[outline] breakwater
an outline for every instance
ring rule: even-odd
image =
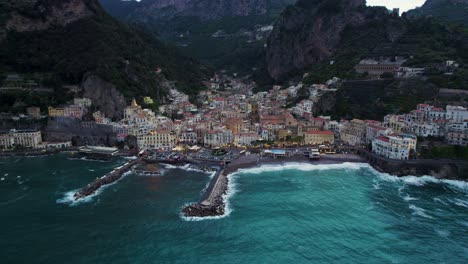
[[[226,205],[225,203],[224,196],[228,192],[229,184],[229,175],[243,168],[250,168],[258,165],[260,160],[259,155],[251,155],[247,156],[241,156],[228,165],[217,171],[201,200],[198,203],[192,204],[182,209],[183,214],[188,217],[200,217],[219,216],[224,214]]]
[[[75,201],[86,197],[92,195],[102,187],[108,185],[117,181],[122,178],[123,174],[127,172],[135,165],[141,162],[142,158],[137,158],[137,159],[130,161],[119,167],[114,170],[108,174],[100,178],[98,178],[75,193],[73,197],[74,197]]]

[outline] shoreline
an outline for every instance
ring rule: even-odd
[[[207,217],[221,216],[225,214],[226,210],[226,204],[225,197],[229,191],[230,176],[242,169],[249,169],[261,167],[261,166],[270,164],[280,166],[289,163],[304,163],[320,165],[350,163],[366,163],[366,160],[359,156],[354,154],[340,155],[339,157],[329,156],[324,156],[319,160],[315,161],[311,161],[303,155],[298,155],[286,158],[281,158],[277,159],[261,157],[255,154],[254,155],[244,156],[238,158],[224,168],[220,169],[210,182],[209,186],[198,203],[191,204],[183,208],[182,212],[185,217],[198,217],[202,218]]]
[[[312,161],[306,157],[297,155],[290,157],[277,159],[261,157],[257,154],[242,156],[235,160],[224,168],[220,169],[212,180],[209,186],[198,203],[194,203],[184,207],[181,213],[186,217],[191,217],[202,218],[220,216],[224,215],[226,211],[226,196],[229,192],[229,188],[230,176],[243,169],[247,169],[258,168],[264,165],[271,165],[282,166],[292,163],[300,163],[316,165],[330,165],[348,163],[358,163],[367,164],[378,172],[390,174],[398,178],[411,175],[406,172],[414,172],[413,176],[420,177],[428,175],[423,173],[431,169],[426,163],[434,165],[434,161],[430,160],[421,160],[420,163],[412,161],[408,162],[402,161],[398,161],[391,165],[398,169],[400,173],[392,173],[388,166],[383,168],[380,166],[385,165],[387,161],[369,159],[366,155],[348,154],[323,155],[320,160]],[[436,179],[458,180],[468,182],[468,179],[459,177],[455,178],[441,176],[435,172],[431,171]],[[422,170],[418,170],[409,167],[417,165],[426,167]],[[446,164],[441,170],[444,173]]]

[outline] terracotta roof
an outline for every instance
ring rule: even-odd
[[[388,137],[380,136],[378,137],[377,138],[377,139],[385,142],[389,142],[389,138]]]

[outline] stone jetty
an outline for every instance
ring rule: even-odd
[[[229,186],[229,175],[242,168],[250,168],[256,166],[259,161],[259,155],[251,155],[247,156],[243,156],[235,160],[231,163],[218,171],[210,183],[210,184],[199,203],[192,204],[182,209],[183,214],[188,217],[200,217],[219,216],[225,214],[225,204],[224,195],[227,194]]]
[[[84,187],[74,194],[74,200],[78,200],[86,197],[92,195],[103,186],[108,185],[117,181],[122,178],[123,174],[127,172],[135,165],[136,165],[142,161],[141,157],[134,160],[128,162],[122,166],[114,170],[108,174],[100,178],[98,178],[93,182]]]

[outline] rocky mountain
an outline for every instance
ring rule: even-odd
[[[335,52],[342,41],[342,34],[346,28],[360,26],[378,21],[383,21],[391,18],[388,12],[385,8],[366,7],[366,0],[300,0],[296,5],[285,10],[281,17],[276,23],[273,31],[268,40],[268,47],[266,53],[266,58],[269,72],[272,77],[277,79],[290,72],[301,69],[311,64],[319,62],[331,56]]]
[[[13,91],[9,94],[2,94],[2,103],[4,107],[26,104],[33,101],[45,108],[48,105],[59,105],[72,97],[69,87],[78,87],[78,93],[92,98],[97,108],[113,118],[118,118],[123,108],[132,97],[149,96],[160,102],[164,100],[167,89],[175,86],[188,93],[194,93],[201,87],[202,71],[196,62],[178,53],[174,48],[163,44],[147,34],[118,22],[104,11],[97,0],[9,0],[0,3],[0,29],[3,33],[0,43],[0,80],[12,73],[17,73],[27,77],[39,86],[54,91],[46,96],[38,96],[31,91],[23,90]]]
[[[397,55],[411,57],[407,64],[425,67],[430,67],[435,63],[440,63],[446,60],[468,61],[465,54],[468,49],[467,31],[449,26],[429,18],[407,19],[391,12],[384,7],[366,7],[366,0],[299,0],[296,5],[286,9],[276,23],[267,43],[266,56],[266,61],[268,72],[274,79],[284,79],[289,74],[310,68],[317,81],[337,76],[354,78],[353,66],[361,59],[369,57],[393,56]]]
[[[176,17],[195,17],[204,20],[208,20],[219,19],[227,17],[231,17],[257,15],[264,15],[270,10],[283,7],[290,4],[294,4],[295,0],[204,0],[143,0],[139,2],[133,1],[111,0],[100,0],[101,3],[108,12],[116,17],[123,18],[130,16],[134,18],[146,19],[150,17],[156,20],[167,20]]]
[[[293,4],[298,0],[143,0],[139,2],[131,1],[107,0],[99,0],[108,13],[126,23],[137,24],[149,32],[153,33],[168,42],[177,45],[185,52],[192,55],[202,62],[215,68],[230,69],[236,71],[247,71],[256,66],[256,61],[263,61],[263,48],[266,38],[271,30],[271,26],[287,5]]]
[[[407,17],[432,17],[438,19],[442,21],[462,24],[468,27],[468,0],[427,0],[424,5],[419,8],[414,9],[407,12]]]

